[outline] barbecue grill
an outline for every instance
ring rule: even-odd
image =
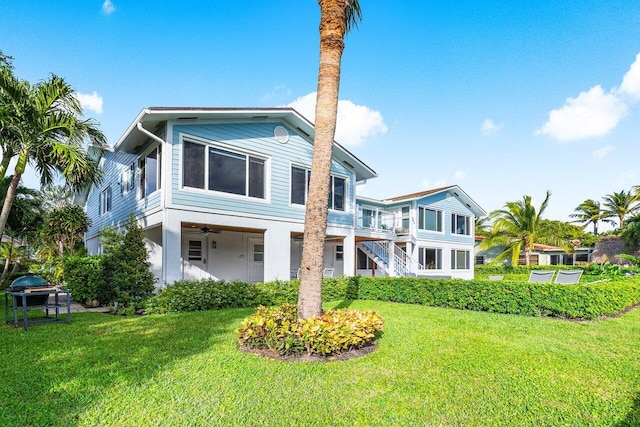
[[[9,287],[9,292],[23,292],[31,290],[32,291],[38,290],[38,288],[45,288],[50,286],[46,279],[41,276],[30,274],[14,280]],[[40,306],[46,305],[50,294],[38,295],[27,295],[26,302],[27,307]],[[17,305],[22,308],[22,299],[17,297]]]

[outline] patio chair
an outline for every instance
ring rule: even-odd
[[[489,277],[488,275],[488,280],[493,281],[500,281],[504,279],[505,278],[501,275],[490,275]]]
[[[578,283],[581,276],[584,270],[559,270],[554,282],[560,284],[574,284]]]
[[[334,273],[334,268],[325,268],[323,272],[323,277],[333,277]]]
[[[528,282],[531,283],[546,283],[552,281],[554,275],[554,271],[531,270]]]

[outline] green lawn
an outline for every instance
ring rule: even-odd
[[[385,319],[385,330],[376,352],[361,359],[327,363],[288,363],[264,359],[236,350],[234,329],[253,309],[235,309],[185,314],[126,318],[94,313],[73,314],[73,322],[32,327],[28,332],[11,326],[0,326],[0,364],[3,370],[0,391],[0,425],[132,425],[200,425],[313,426],[338,425],[539,426],[576,425],[640,426],[640,310],[636,309],[618,318],[587,322],[493,314],[371,301],[354,301],[349,308],[378,310]]]

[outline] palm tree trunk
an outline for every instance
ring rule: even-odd
[[[2,274],[0,278],[0,285],[4,283],[8,274],[12,256],[13,242],[13,238],[10,238],[9,247],[7,251],[7,256],[5,262],[4,268]]]
[[[325,240],[326,236],[331,160],[336,126],[341,57],[344,47],[344,38],[346,27],[345,2],[340,0],[319,0],[321,11],[320,34],[320,56],[315,121],[314,143],[311,173],[306,209],[298,307],[298,318],[305,319],[322,314],[322,284]]]
[[[17,188],[21,178],[22,173],[15,172],[13,176],[10,184],[7,191],[0,215],[0,236],[3,234],[15,196]]]

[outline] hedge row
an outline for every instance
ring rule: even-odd
[[[592,319],[602,316],[616,314],[629,307],[640,303],[640,281],[636,278],[627,278],[616,281],[587,284],[567,285],[548,283],[526,283],[519,281],[457,280],[439,280],[400,278],[379,278],[359,277],[358,282],[358,298],[419,304],[433,306],[533,316],[549,316],[579,319]]]
[[[533,270],[542,270],[546,271],[553,270],[577,270],[581,269],[584,270],[585,266],[555,265],[519,265],[515,266],[507,265],[478,265],[474,266],[475,275],[493,275],[516,274],[528,274]]]
[[[589,319],[616,314],[629,307],[640,303],[640,278],[632,277],[603,283],[570,285],[530,283],[519,281],[457,280],[437,280],[424,278],[352,277],[323,280],[323,301],[362,299],[388,301],[461,309],[533,316],[551,316],[578,319]],[[181,281],[161,291],[150,302],[147,309],[148,313],[167,313],[238,307],[272,306],[287,303],[295,304],[298,297],[299,281],[284,282],[280,281],[255,284],[209,280],[196,281]]]

